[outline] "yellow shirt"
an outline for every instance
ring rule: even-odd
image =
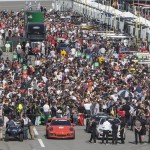
[[[99,59],[99,63],[102,63],[104,60],[104,58],[102,57],[97,58]]]
[[[62,55],[66,56],[67,54],[68,53],[64,50],[62,50],[61,52],[61,56]]]

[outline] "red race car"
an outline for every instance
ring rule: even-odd
[[[63,138],[61,139],[67,138],[65,139],[69,138],[67,139],[71,138],[69,139],[75,139],[75,131],[74,124],[71,123],[70,120],[65,118],[66,119],[62,118],[52,118],[51,122],[46,124],[46,134],[47,138]]]

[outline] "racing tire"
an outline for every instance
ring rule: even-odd
[[[7,132],[5,135],[5,140],[6,142],[9,141],[9,134]]]
[[[19,137],[19,139],[22,143],[23,141],[23,134],[20,134]]]

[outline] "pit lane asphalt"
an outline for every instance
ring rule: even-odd
[[[47,139],[45,136],[45,126],[35,126],[38,135],[37,135],[35,140],[26,140],[22,142],[17,141],[13,140],[7,142],[3,141],[0,141],[0,150],[101,150],[137,150],[135,149],[142,150],[149,150],[150,146],[150,144],[146,144],[140,145],[142,144],[135,145],[134,142],[134,133],[131,131],[127,130],[125,144],[120,144],[120,139],[119,142],[118,140],[119,144],[115,145],[110,144],[111,142],[111,140],[109,140],[109,144],[106,146],[105,144],[101,144],[101,140],[97,140],[97,143],[95,144],[89,144],[88,141],[90,137],[90,133],[86,133],[84,129],[86,128],[83,126],[76,126],[76,137],[74,140],[66,139]],[[147,136],[146,134],[145,141],[147,141]]]

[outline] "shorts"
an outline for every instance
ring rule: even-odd
[[[141,129],[141,135],[146,135],[146,130],[145,129]]]

